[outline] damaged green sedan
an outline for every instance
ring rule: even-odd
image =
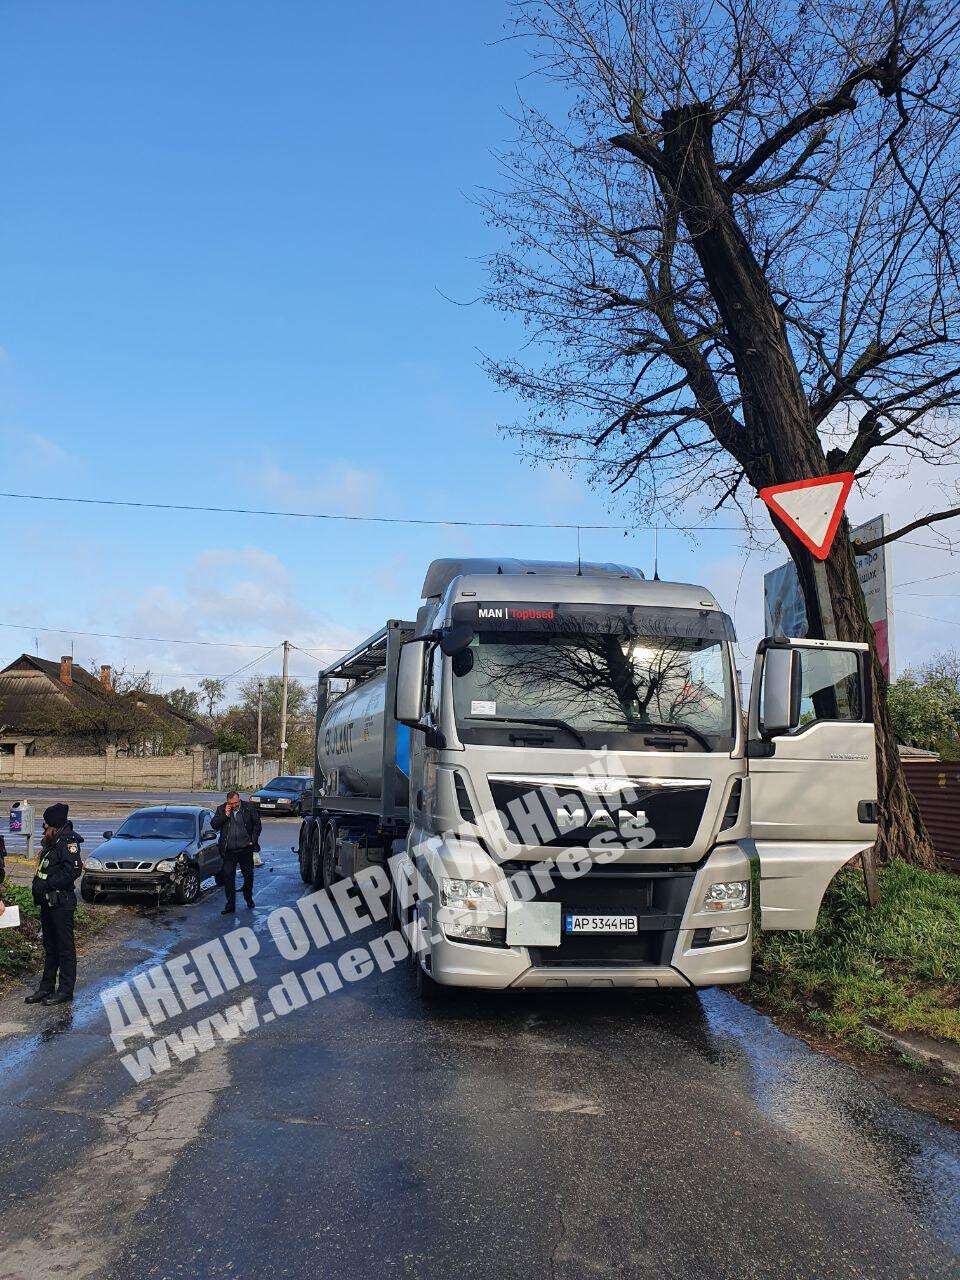
[[[92,902],[105,895],[151,895],[159,901],[171,900],[185,905],[198,901],[204,881],[217,875],[222,865],[216,832],[212,828],[212,810],[197,806],[155,806],[139,809],[130,814],[115,832],[105,830],[102,844],[85,860],[80,892],[83,901]]]

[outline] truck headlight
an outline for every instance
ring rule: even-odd
[[[490,942],[494,940],[493,934],[488,926],[479,924],[464,922],[445,922],[442,927],[447,937],[467,942],[471,941],[478,942]]]
[[[483,881],[442,878],[440,882],[441,905],[464,910],[490,910],[497,909],[498,905],[493,885]]]
[[[102,870],[104,865],[102,861],[96,858],[92,857],[84,860],[84,870]]]
[[[156,871],[164,873],[168,873],[173,871],[175,866],[175,862],[168,860],[164,860],[156,863]]]
[[[744,909],[750,904],[750,881],[733,881],[731,882],[715,882],[709,886],[704,898],[703,909],[707,911],[732,911]]]

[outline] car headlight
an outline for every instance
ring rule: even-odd
[[[715,882],[709,886],[704,898],[703,909],[707,911],[732,911],[744,909],[750,904],[750,881],[733,881],[731,882]]]
[[[156,863],[156,871],[164,873],[168,873],[173,871],[175,866],[175,862],[168,860],[164,860]]]
[[[466,910],[496,909],[498,904],[493,885],[489,883],[475,880],[441,878],[440,883],[441,905]]]
[[[282,804],[288,804],[293,803],[291,799],[287,797],[279,797],[277,803]]]
[[[102,861],[96,858],[91,857],[84,861],[84,870],[99,870],[103,869],[104,865]]]

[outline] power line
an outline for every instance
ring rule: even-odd
[[[626,528],[651,529],[657,526],[648,524],[612,523],[541,522],[496,520],[433,519],[429,518],[331,513],[167,503],[151,501],[127,500],[19,493],[0,491],[0,498],[54,503],[88,505],[169,511],[256,516],[382,524],[482,528],[511,528],[552,529],[623,532]],[[743,532],[743,525],[683,525],[660,526],[680,532],[705,532],[724,531]]]
[[[72,627],[55,627],[7,622],[0,622],[0,627],[30,631],[53,633],[64,635],[118,639],[167,644],[179,644],[240,649],[263,649],[264,643],[221,642],[199,639],[191,639],[106,633],[80,630]],[[315,653],[325,652],[337,655],[348,653],[349,649],[317,647]],[[301,650],[306,653],[310,651]]]
[[[909,610],[899,609],[895,609],[893,614],[905,614],[940,624],[945,623],[949,625],[960,626],[960,620],[956,619],[926,615]]]
[[[919,578],[912,579],[897,585],[896,590],[900,590],[904,587],[939,579],[960,574],[960,570],[955,570]]]

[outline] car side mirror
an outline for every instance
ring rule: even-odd
[[[769,647],[764,656],[762,694],[759,720],[762,736],[769,738],[788,733],[798,725],[800,717],[800,664],[795,650],[788,647]]]
[[[114,834],[112,830],[107,830],[102,833],[102,837],[104,840],[108,840],[112,839]]]
[[[423,711],[425,666],[428,641],[423,639],[417,639],[406,642],[400,650],[397,681],[395,712],[398,721],[411,727],[420,727]]]
[[[216,832],[214,832],[212,828],[208,828],[201,833],[201,841],[205,841],[213,839],[216,837]]]

